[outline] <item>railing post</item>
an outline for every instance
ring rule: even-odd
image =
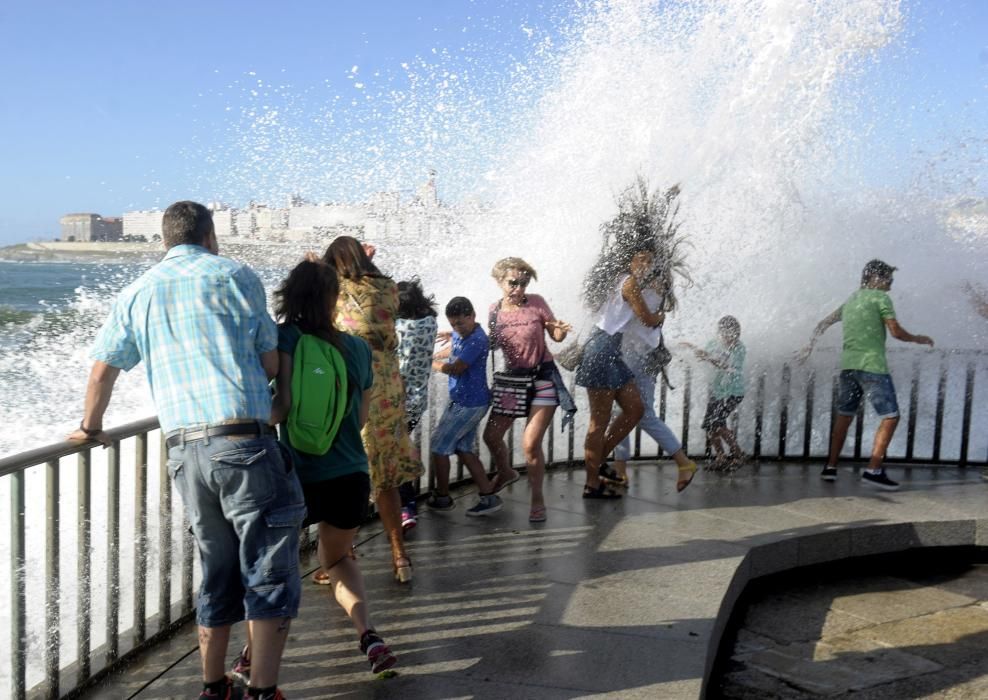
[[[907,423],[907,434],[906,457],[906,461],[912,461],[914,457],[914,450],[916,431],[918,408],[918,400],[920,381],[920,361],[918,357],[914,362],[910,388],[909,409],[909,413]]]
[[[660,393],[658,418],[665,423],[667,407],[667,399],[668,385],[663,375],[657,381],[660,387],[659,391]],[[660,444],[657,447],[657,457],[661,457],[664,451]]]
[[[552,464],[554,461],[555,426],[555,414],[549,424],[548,433],[547,460],[547,464]]]
[[[135,461],[134,546],[134,567],[133,636],[135,646],[146,639],[146,595],[147,541],[147,458],[148,452],[147,433],[142,433],[135,437]]]
[[[782,382],[780,390],[780,409],[779,426],[778,449],[778,459],[781,461],[785,459],[788,428],[788,412],[791,377],[791,368],[789,364],[784,362],[782,372]]]
[[[937,464],[940,460],[941,446],[943,431],[947,377],[947,371],[946,354],[941,359],[937,392],[936,412],[935,416],[933,450],[932,462]]]
[[[753,446],[753,457],[757,459],[761,456],[764,415],[764,405],[766,374],[761,371],[758,376],[756,386],[755,409],[754,443]]]
[[[77,527],[78,534],[76,583],[78,587],[77,614],[77,651],[78,667],[77,684],[81,684],[88,679],[91,674],[91,490],[91,449],[79,453],[77,466],[78,498]]]
[[[811,452],[812,430],[814,410],[815,376],[815,371],[811,370],[808,377],[806,392],[804,429],[803,433],[803,458],[809,460]]]
[[[689,455],[689,438],[690,416],[692,373],[691,368],[687,366],[685,369],[683,386],[684,390],[683,405],[683,416],[682,435],[681,440],[684,452]]]
[[[975,366],[973,362],[969,362],[966,369],[963,415],[961,441],[959,460],[959,464],[962,468],[967,466],[969,456],[970,432],[972,420],[974,388],[975,378]]]
[[[159,560],[159,595],[158,599],[159,631],[165,630],[171,624],[171,587],[172,573],[171,561],[172,549],[171,536],[172,502],[171,482],[167,465],[167,446],[166,448],[163,432],[159,441],[159,509],[158,518],[159,534],[158,538]]]
[[[26,570],[25,505],[25,471],[18,471],[11,474],[10,516],[11,616],[10,641],[12,653],[11,664],[11,688],[13,696],[16,700],[23,700],[26,696],[26,587],[25,576]]]
[[[60,498],[59,471],[59,459],[46,462],[46,595],[45,636],[46,640],[45,659],[45,697],[55,699],[59,698],[60,652],[60,604],[59,599],[60,587],[59,552],[60,548],[59,535],[60,523],[59,504]]]
[[[106,613],[106,657],[107,665],[117,660],[119,653],[119,606],[120,590],[119,571],[120,567],[119,560],[120,543],[119,539],[120,523],[120,442],[115,440],[108,450],[107,477],[107,518]]]

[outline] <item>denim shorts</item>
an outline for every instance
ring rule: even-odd
[[[634,381],[634,374],[624,361],[621,347],[622,333],[611,335],[595,327],[584,348],[583,358],[575,373],[575,384],[589,389],[594,388],[616,390]]]
[[[890,375],[873,373],[857,370],[842,370],[839,376],[837,406],[838,414],[846,416],[853,416],[857,412],[862,396],[866,396],[881,419],[899,417],[899,411],[894,386]]]
[[[229,625],[245,619],[296,617],[301,593],[298,565],[299,529],[305,515],[304,497],[296,473],[274,437],[266,436],[237,439],[216,436],[174,446],[168,450],[168,470],[181,497],[199,550],[202,578],[197,607],[197,621],[200,626],[215,627]]]
[[[451,402],[447,407],[437,424],[431,437],[431,453],[448,456],[457,453],[476,453],[475,447],[477,432],[480,422],[488,412],[488,406],[467,407]]]

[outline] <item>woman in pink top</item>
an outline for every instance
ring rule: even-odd
[[[530,522],[543,522],[547,517],[542,489],[545,467],[542,440],[560,400],[559,389],[553,377],[558,374],[552,356],[546,345],[546,333],[556,342],[562,342],[571,328],[569,324],[556,319],[542,296],[525,293],[530,281],[537,278],[535,270],[523,259],[511,257],[497,261],[491,273],[502,291],[502,298],[490,307],[489,334],[492,349],[500,349],[507,370],[520,374],[530,373],[535,376],[534,395],[529,406],[523,438],[523,448],[531,491]],[[495,403],[482,436],[498,468],[499,476],[494,478],[497,491],[518,478],[511,468],[504,436],[516,416],[502,414]],[[499,474],[514,473],[514,478],[502,482]]]

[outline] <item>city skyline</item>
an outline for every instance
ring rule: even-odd
[[[312,200],[359,201],[374,191],[413,190],[432,167],[444,174],[444,198],[453,201],[473,194],[502,143],[523,125],[524,114],[551,89],[554,66],[540,57],[558,49],[580,10],[577,3],[555,0],[539,3],[446,0],[421,4],[382,1],[359,7],[289,3],[274,11],[259,2],[156,6],[100,2],[79,6],[65,2],[11,2],[0,16],[10,40],[0,49],[5,89],[0,116],[0,142],[6,166],[0,170],[0,245],[58,235],[58,217],[70,212],[97,212],[105,216],[164,206],[179,198],[244,202],[297,192]],[[861,113],[871,119],[870,132],[881,136],[869,166],[870,186],[901,186],[914,177],[909,160],[967,138],[988,120],[988,3],[954,0],[942,3],[904,2],[906,25],[894,47],[880,50],[879,60],[864,69]],[[975,163],[970,176],[985,196],[985,163]]]

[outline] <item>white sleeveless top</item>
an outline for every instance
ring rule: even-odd
[[[609,335],[624,333],[624,344],[633,344],[643,351],[647,351],[657,346],[661,338],[661,327],[651,328],[643,324],[623,297],[622,290],[623,285],[630,275],[626,274],[617,279],[616,287],[601,309],[601,316],[595,326]],[[650,310],[657,309],[661,301],[657,292],[650,288],[642,291],[643,299]]]

